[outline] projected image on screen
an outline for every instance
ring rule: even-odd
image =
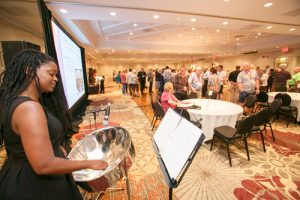
[[[83,78],[83,69],[82,62],[81,51],[78,45],[74,42],[52,21],[53,34],[58,61],[64,89],[66,96],[69,109],[85,94],[84,87],[85,89]]]

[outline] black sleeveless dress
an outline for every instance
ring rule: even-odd
[[[17,106],[26,101],[33,101],[28,97],[21,96],[16,98],[9,108],[7,122],[4,131],[4,138],[7,155],[8,157],[3,166],[0,172],[0,199],[3,200],[52,200],[82,199],[81,195],[71,174],[59,175],[38,175],[35,173],[26,157],[20,137],[13,132],[11,125],[11,118],[13,112]],[[63,138],[63,129],[61,124],[54,116],[49,113],[46,113],[48,120],[48,126],[50,138],[55,156],[65,158],[59,146]]]

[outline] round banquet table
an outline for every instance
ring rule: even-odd
[[[291,100],[292,100],[290,105],[296,107],[298,111],[297,121],[299,122],[300,120],[300,113],[299,115],[300,107],[300,93],[288,92],[269,92],[268,95],[268,102],[271,103],[274,99],[276,94],[280,93],[284,93],[288,94],[291,98]]]
[[[189,107],[193,105],[200,106],[202,109],[188,109],[187,111],[189,112],[191,121],[197,121],[202,118],[202,130],[206,137],[204,141],[211,140],[213,137],[214,131],[213,131],[215,127],[226,125],[233,127],[235,127],[236,121],[241,117],[243,112],[243,108],[239,105],[224,101],[211,99],[189,99],[183,101],[182,107]]]

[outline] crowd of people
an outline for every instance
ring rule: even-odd
[[[253,68],[249,63],[245,63],[241,66],[236,66],[236,69],[230,72],[224,70],[223,64],[207,69],[209,68],[196,67],[187,69],[185,66],[181,66],[178,70],[172,69],[168,66],[162,69],[158,69],[154,70],[150,69],[146,72],[143,67],[138,71],[132,69],[120,71],[116,74],[115,79],[118,84],[122,85],[122,93],[124,94],[128,93],[133,96],[137,96],[144,95],[145,89],[148,89],[149,93],[153,93],[153,87],[155,87],[157,94],[162,95],[165,91],[167,94],[161,97],[168,97],[167,100],[171,106],[180,103],[180,101],[190,98],[197,98],[206,97],[209,91],[217,94],[217,99],[225,100],[224,93],[224,86],[227,85],[228,90],[227,94],[228,98],[226,100],[243,105],[245,99],[248,95],[258,93],[261,89],[267,92],[274,91],[286,91],[288,90],[297,91],[297,84],[299,89],[299,87],[300,69],[299,67],[294,67],[295,75],[292,77],[290,72],[286,70],[286,65],[281,65],[271,70],[268,64],[263,70],[259,67]],[[171,83],[172,85],[165,83]]]

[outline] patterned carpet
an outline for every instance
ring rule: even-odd
[[[248,161],[243,143],[239,142],[230,146],[233,167],[230,167],[225,146],[216,141],[212,151],[209,150],[210,145],[204,144],[200,149],[186,174],[178,188],[174,189],[173,199],[191,200],[206,199],[300,199],[300,125],[290,124],[289,128],[285,128],[285,122],[280,120],[273,125],[276,141],[274,142],[269,131],[265,136],[266,150],[266,154],[263,151],[259,134],[252,135],[249,139],[250,161]],[[129,178],[131,199],[168,199],[168,189],[160,170],[159,165],[153,150],[151,141],[155,130],[152,132],[149,120],[129,95],[122,95],[120,90],[112,87],[105,94],[91,95],[90,98],[93,102],[89,109],[111,102],[111,113],[109,121],[118,124],[128,130],[132,138],[136,152],[136,156],[129,170]],[[127,199],[126,189],[121,191],[107,190],[101,199],[111,199],[116,200],[123,199]],[[93,117],[88,114],[84,118],[79,134],[84,134],[95,128]],[[125,188],[125,183],[122,179],[113,186],[118,187]],[[100,127],[99,123],[103,117],[101,114],[97,119],[96,129]],[[0,159],[5,156],[2,149],[0,152]],[[78,138],[74,137],[74,144]]]

